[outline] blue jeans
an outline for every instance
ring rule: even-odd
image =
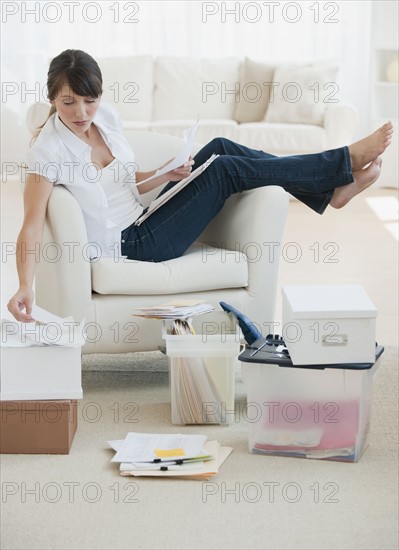
[[[121,253],[130,259],[158,262],[180,257],[197,238],[222,208],[226,199],[233,194],[260,187],[271,185],[280,186],[299,200],[318,213],[322,214],[329,203],[335,188],[353,182],[353,177],[348,147],[343,147],[319,153],[281,157],[277,157],[262,151],[254,150],[224,138],[215,138],[200,150],[194,158],[195,162],[194,168],[202,164],[214,153],[220,155],[205,171],[155,212],[139,226],[132,225],[122,231],[121,238]],[[177,183],[171,182],[166,185],[161,194]]]

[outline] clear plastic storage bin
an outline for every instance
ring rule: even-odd
[[[373,378],[379,366],[383,350],[381,346],[376,347],[375,363],[343,364],[316,366],[293,366],[287,352],[280,348],[266,343],[264,339],[253,344],[252,349],[247,349],[240,356],[243,377],[247,393],[247,411],[249,451],[260,454],[322,459],[355,462],[359,460],[367,446],[371,417]]]
[[[169,364],[169,376],[171,396],[171,412],[173,424],[225,424],[230,415],[226,413],[234,409],[235,370],[238,363],[238,357],[240,349],[240,333],[234,315],[223,312],[216,312],[193,318],[193,324],[196,334],[180,335],[171,334],[172,321],[164,321],[163,332]]]

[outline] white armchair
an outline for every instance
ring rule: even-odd
[[[131,312],[137,307],[161,304],[176,299],[201,299],[220,309],[219,301],[224,300],[243,312],[265,332],[267,324],[274,320],[274,316],[280,251],[288,203],[288,195],[282,188],[275,186],[253,190],[230,197],[221,211],[195,244],[181,258],[159,263],[122,260],[116,261],[112,258],[104,258],[91,262],[86,258],[85,245],[87,238],[82,213],[73,195],[62,186],[54,186],[48,205],[41,258],[35,280],[37,304],[62,317],[71,316],[79,322],[84,318],[88,336],[81,353],[117,353],[156,350],[161,343],[161,323],[131,316]],[[128,137],[141,170],[150,170],[174,156],[183,143],[180,138],[152,132],[130,132]],[[144,197],[150,201],[159,189]]]

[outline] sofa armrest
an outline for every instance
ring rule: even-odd
[[[53,188],[48,204],[40,258],[35,280],[36,303],[42,307],[62,317],[71,316],[77,321],[81,321],[85,315],[91,302],[91,264],[86,252],[87,235],[82,212],[76,200],[68,190],[60,184]]]
[[[204,258],[206,258],[207,248],[213,246],[242,252],[248,257],[248,285],[247,290],[251,297],[249,302],[247,314],[258,326],[262,330],[267,323],[273,322],[278,278],[278,269],[285,223],[288,207],[288,195],[282,187],[276,186],[268,186],[233,195],[226,202],[222,210],[200,236],[198,240],[204,244]]]
[[[328,149],[338,148],[349,144],[353,138],[355,132],[357,120],[357,112],[351,105],[331,105],[326,110],[324,118],[324,128],[326,132],[327,146]]]

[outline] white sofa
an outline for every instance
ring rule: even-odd
[[[131,312],[137,307],[161,304],[174,299],[194,298],[204,300],[220,310],[219,302],[223,300],[244,312],[266,333],[274,317],[279,259],[289,195],[281,188],[274,186],[253,190],[230,197],[222,210],[196,243],[180,258],[160,263],[129,261],[115,262],[113,258],[102,258],[98,261],[88,262],[84,249],[87,238],[81,209],[73,196],[62,186],[55,186],[49,200],[42,250],[35,280],[36,303],[48,310],[63,317],[72,315],[76,321],[85,320],[88,337],[82,353],[115,353],[156,350],[162,343],[160,322],[132,317]],[[148,170],[170,159],[183,146],[180,138],[152,132],[128,132],[127,136],[142,170]],[[158,190],[144,196],[148,203]]]
[[[181,137],[184,130],[200,118],[197,140],[205,144],[214,137],[221,136],[232,139],[247,146],[279,155],[316,152],[348,144],[354,135],[356,120],[356,111],[350,106],[344,105],[337,82],[338,70],[333,64],[324,63],[301,65],[279,65],[261,62],[246,58],[199,59],[187,57],[173,57],[143,55],[97,59],[103,74],[104,86],[103,98],[114,103],[122,117],[126,135],[138,130],[169,134]],[[48,112],[48,104],[40,103],[33,106],[28,115],[31,130],[45,119]]]

